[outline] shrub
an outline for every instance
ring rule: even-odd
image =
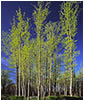
[[[47,95],[46,100],[83,100],[83,98],[81,97],[76,97],[64,96],[48,96]],[[42,98],[42,100],[43,100],[43,99]]]
[[[10,98],[9,96],[10,100],[24,100],[24,96],[10,96]]]
[[[55,100],[59,97],[55,96],[48,96],[47,95],[46,100]]]

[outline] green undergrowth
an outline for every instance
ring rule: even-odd
[[[10,95],[9,100],[24,100],[24,96],[11,96]]]
[[[76,97],[64,96],[47,96],[46,100],[83,100],[83,98],[81,97]]]
[[[68,96],[47,96],[46,98],[42,98],[39,100],[83,100],[83,97],[79,97],[75,96],[72,97]],[[8,98],[1,98],[1,100],[27,100],[26,96],[25,98],[22,96],[11,96]],[[37,97],[31,97],[30,100],[37,100]]]
[[[75,96],[74,97],[66,96],[47,96],[46,98],[42,98],[39,100],[83,100],[83,97],[79,97]],[[36,98],[32,98],[29,100],[37,100],[37,96]]]

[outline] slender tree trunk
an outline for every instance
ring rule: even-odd
[[[35,88],[33,91],[33,78],[32,76],[31,84],[31,88],[32,96],[34,96]]]
[[[64,80],[64,95],[67,96],[67,89],[66,80]]]
[[[70,81],[70,96],[73,96],[72,90],[73,84],[73,73],[72,60],[72,47],[70,47],[70,62],[71,60],[70,64],[71,68],[70,66],[71,70]],[[70,39],[71,41],[71,37],[70,35]]]
[[[24,82],[24,97],[26,97],[26,84]],[[26,82],[26,81],[25,80],[25,82]]]
[[[65,94],[65,79],[64,81],[64,96]]]
[[[21,80],[20,77],[21,79],[20,72],[21,74],[20,69],[20,47],[19,50],[19,95],[20,97],[21,87]]]
[[[47,53],[46,62],[46,85],[45,92],[47,95],[47,75],[48,63],[48,51],[47,49]]]
[[[23,76],[23,80],[22,83],[23,81],[22,86],[22,96],[26,97],[25,96],[25,85],[24,81],[25,83],[24,78]]]
[[[22,85],[22,96],[24,96],[24,91],[23,82]]]
[[[59,97],[61,94],[61,87],[58,82],[59,90]]]
[[[55,59],[54,66],[54,93],[56,96],[56,61]]]
[[[27,100],[29,100],[29,93],[30,83],[28,79],[28,93]]]
[[[16,96],[18,96],[18,67],[16,62]]]
[[[41,78],[40,71],[41,73],[41,68],[39,68],[39,78],[38,89],[38,96],[37,100],[40,100],[40,92],[41,82]]]
[[[41,85],[41,97],[43,97],[43,85]]]
[[[51,56],[50,65],[50,70],[49,81],[49,97],[51,94],[51,78],[52,66],[52,60],[53,56]]]
[[[36,100],[40,100],[40,76],[39,74],[39,78],[38,89],[38,99]]]
[[[38,96],[37,100],[40,100],[40,93],[41,81],[41,40],[40,29],[39,31],[39,78],[38,91]]]

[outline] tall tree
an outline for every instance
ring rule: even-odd
[[[40,100],[40,94],[41,80],[41,54],[42,54],[41,50],[42,46],[41,39],[43,29],[44,23],[43,22],[45,21],[48,14],[48,4],[45,5],[44,2],[38,2],[38,4],[36,8],[34,5],[35,9],[33,14],[34,20],[36,22],[34,22],[36,26],[37,38],[38,52],[38,68],[39,70],[38,75],[39,73],[38,78],[38,99],[36,100]]]
[[[16,68],[16,96],[18,96],[18,52],[17,48],[18,42],[17,34],[17,30],[15,18],[14,16],[13,19],[12,28],[10,30],[11,35],[10,36],[10,43],[9,43],[11,47],[10,48],[11,55],[9,57],[9,61],[10,65],[14,65],[12,64],[16,65],[13,67]]]
[[[69,60],[70,68],[70,96],[74,95],[72,93],[72,88],[73,84],[72,86],[73,82],[73,46],[75,43],[75,39],[74,38],[77,32],[77,20],[79,8],[78,2],[70,2],[69,1],[62,3],[61,8],[61,10],[60,19],[62,23],[62,29],[65,36],[66,34],[65,41],[65,45],[66,43],[65,51],[68,53],[66,53],[69,57],[68,62]]]
[[[49,70],[50,71],[49,74],[49,97],[51,94],[51,83],[52,79],[51,74],[52,76],[52,71],[53,57],[56,50],[57,52],[57,48],[60,41],[61,35],[59,34],[60,24],[59,26],[60,22],[58,25],[55,21],[55,23],[50,22],[46,24],[45,28],[45,32],[47,40],[46,41],[47,43],[46,44],[47,48],[50,61],[50,65]]]

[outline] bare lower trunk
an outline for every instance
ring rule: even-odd
[[[41,84],[41,97],[43,97],[43,86]]]
[[[16,96],[18,96],[18,67],[16,62]]]
[[[23,78],[22,89],[22,96],[26,97],[25,96],[25,87],[24,80]]]
[[[50,66],[50,70],[49,81],[49,97],[51,94],[51,78],[52,66],[52,57],[51,55]]]
[[[21,92],[20,85],[20,68],[19,71],[19,97],[20,95],[20,90]]]
[[[20,47],[19,50],[19,97],[20,95],[21,87],[21,83],[20,80],[21,82],[20,77],[21,79],[20,75],[21,71],[20,73]]]
[[[61,94],[61,87],[59,91],[59,97]]]
[[[37,100],[40,100],[40,76],[39,74],[39,79],[38,90],[38,96]]]
[[[24,89],[22,85],[22,96],[24,96]]]
[[[40,30],[39,33],[39,78],[38,91],[38,96],[37,100],[40,100],[40,93],[41,81],[41,47],[42,47],[41,43],[41,39]]]
[[[56,61],[54,61],[54,93],[56,96]]]
[[[28,93],[27,100],[29,100],[29,79],[28,82]]]
[[[24,83],[24,97],[26,97],[26,88]]]
[[[71,69],[71,73],[70,84],[70,96],[72,96],[72,81],[73,77],[72,72],[72,67]]]
[[[66,80],[64,80],[64,95],[67,96],[67,91]]]
[[[47,53],[46,62],[46,83],[45,94],[47,94],[47,76],[48,64],[48,51],[47,49]]]
[[[72,93],[72,89],[73,83],[72,85],[73,81],[73,73],[72,60],[72,47],[70,47],[70,60],[71,60],[70,64],[71,68],[70,66],[71,70],[70,81],[70,96],[74,95]],[[70,38],[71,40],[71,35]]]

